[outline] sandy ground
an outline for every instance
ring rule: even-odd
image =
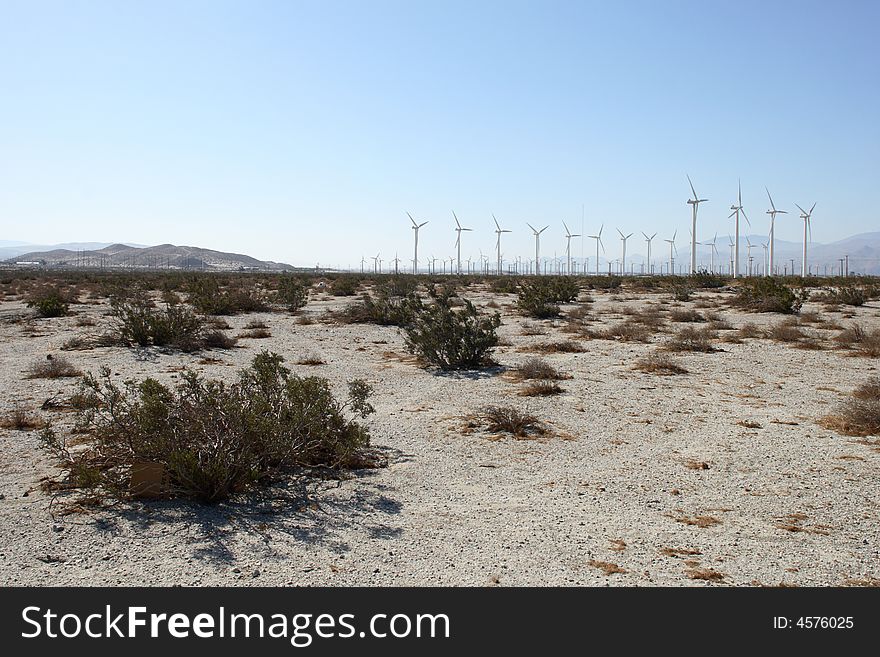
[[[263,319],[272,330],[272,338],[244,340],[232,351],[210,353],[224,362],[198,365],[202,355],[143,353],[117,347],[61,352],[59,347],[73,335],[95,335],[110,326],[106,305],[76,305],[76,316],[16,323],[15,318],[33,315],[18,300],[0,304],[0,412],[18,403],[37,409],[46,398],[73,393],[76,379],[25,379],[28,364],[60,352],[87,372],[107,364],[119,380],[153,376],[173,383],[182,365],[229,380],[263,347],[282,354],[296,373],[324,375],[341,388],[347,379],[362,377],[374,385],[376,413],[367,420],[375,444],[390,456],[388,468],[358,472],[342,482],[313,487],[305,500],[293,483],[289,494],[204,507],[179,501],[137,502],[98,512],[54,515],[39,482],[58,471],[34,432],[0,429],[0,577],[2,585],[773,585],[834,585],[880,578],[880,451],[815,424],[856,385],[876,371],[877,359],[848,357],[838,350],[806,350],[764,339],[748,339],[742,344],[718,343],[721,353],[676,355],[691,374],[665,377],[632,370],[633,361],[656,350],[669,334],[657,334],[651,344],[583,339],[584,353],[543,356],[568,375],[563,395],[539,398],[519,397],[520,385],[497,373],[442,375],[407,360],[398,329],[363,325],[298,324],[290,315],[268,313],[227,318],[233,335],[250,320]],[[472,291],[465,294],[482,304],[494,298],[501,306],[504,343],[494,354],[501,365],[511,367],[530,355],[529,345],[572,337],[557,324],[524,319],[511,307],[515,297]],[[464,417],[489,403],[517,405],[549,423],[555,434],[538,440],[492,439],[484,433],[463,431]],[[621,319],[620,310],[652,303],[672,308],[668,295],[593,293],[592,311],[605,326]],[[734,327],[750,321],[765,327],[782,316],[745,314],[725,307],[729,292],[700,294]],[[826,319],[880,326],[877,302],[839,314],[812,306]],[[311,317],[351,301],[318,295],[305,310]],[[313,368],[293,364],[305,354],[319,354],[327,363]],[[522,324],[545,326],[547,336],[523,336]],[[70,414],[41,412],[60,427],[69,426]],[[830,346],[834,330],[810,329]],[[693,579],[701,570],[717,572],[716,580]],[[76,326],[81,316],[94,317],[97,327]],[[710,519],[705,527],[685,522],[700,517]]]

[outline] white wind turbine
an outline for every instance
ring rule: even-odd
[[[809,212],[806,211],[798,205],[796,205],[801,212],[800,218],[804,220],[803,247],[802,277],[806,277],[808,273],[807,247],[808,241],[808,231],[811,238],[811,216],[816,204],[815,202],[809,211]]]
[[[566,274],[571,276],[571,267],[570,244],[571,238],[576,237],[580,237],[580,234],[571,234],[570,231],[564,221],[563,222],[566,232],[567,243],[566,250]]]
[[[627,241],[633,234],[624,235],[618,228],[617,231],[621,237],[622,245],[622,256],[621,273],[622,275],[626,273],[626,247]]]
[[[753,247],[748,236],[746,237],[747,245],[747,252],[748,272],[748,276],[751,277],[752,275],[752,260],[751,251]]]
[[[739,240],[740,236],[739,225],[739,216],[741,211],[747,223],[750,227],[750,222],[743,208],[741,197],[741,185],[738,180],[738,199],[736,205],[731,205],[732,214],[727,218],[735,217],[735,244],[733,266],[733,278],[739,277]]]
[[[599,251],[600,245],[604,254],[604,245],[601,240],[601,236],[604,225],[601,225],[597,235],[591,235],[587,237],[591,238],[596,240],[596,273],[597,277],[600,274],[599,269]]]
[[[764,275],[769,275],[767,274],[768,262],[768,243],[765,242],[761,244],[764,254],[763,264],[764,266]]]
[[[379,269],[379,257],[380,253],[377,253],[377,255],[373,257],[370,257],[373,259],[374,263],[374,273],[378,273]]]
[[[675,259],[674,254],[677,254],[677,248],[675,245],[675,241],[677,234],[677,228],[671,239],[663,240],[670,244],[670,269],[669,271],[670,275],[675,275],[675,271],[674,266]]]
[[[414,275],[418,273],[418,243],[419,229],[429,222],[425,221],[419,224],[415,221],[409,212],[406,212],[412,223],[412,228],[414,231],[414,247],[413,270]]]
[[[769,239],[769,263],[766,270],[765,275],[773,275],[773,274],[775,239],[775,218],[776,214],[784,214],[788,212],[776,209],[769,191],[765,186],[771,206],[771,209],[766,212],[770,214],[771,220]]]
[[[692,274],[696,273],[696,227],[698,207],[701,202],[705,202],[709,199],[700,199],[696,193],[688,174],[687,178],[693,193],[693,199],[688,199],[687,204],[692,205],[692,218],[691,241],[691,264],[690,273]]]
[[[647,269],[646,274],[651,275],[651,247],[652,241],[656,236],[656,232],[650,237],[645,233],[643,231],[643,236],[645,237],[647,245]]]
[[[535,229],[534,227],[527,223],[527,224],[532,230],[534,234],[536,240],[536,244],[535,271],[535,275],[540,275],[540,266],[539,254],[540,234],[549,227],[547,226],[539,230]]]
[[[709,244],[711,248],[710,257],[710,267],[711,273],[715,274],[714,269],[714,261],[717,254],[717,248],[716,243],[717,237],[717,233],[713,236],[713,240]]]
[[[730,261],[729,259],[731,275],[734,267],[734,256],[735,244],[733,238],[728,234],[729,241],[730,255]]]
[[[457,250],[457,273],[461,275],[461,257],[460,253],[461,233],[464,231],[470,231],[473,229],[467,228],[463,228],[460,223],[454,211],[453,212],[454,218],[457,226],[455,229],[457,233],[457,237],[455,245]]]
[[[501,229],[499,224],[493,213],[493,219],[496,225],[496,247],[497,265],[497,269],[496,273],[499,275],[501,274],[502,266],[501,256],[500,241],[502,232],[503,233],[513,232],[507,229]]]

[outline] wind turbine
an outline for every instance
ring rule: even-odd
[[[500,226],[495,217],[493,213],[492,215],[494,221],[496,225],[496,243],[497,265],[497,274],[501,275],[502,264],[501,257],[501,253],[500,244],[501,234],[506,232],[508,233],[512,231],[505,229],[501,229]]]
[[[380,253],[377,253],[377,255],[373,257],[370,258],[374,260],[374,273],[378,273],[378,269],[379,257]]]
[[[663,240],[670,244],[670,275],[675,275],[674,264],[675,259],[674,257],[674,253],[677,254],[677,248],[675,245],[675,241],[677,234],[677,228],[671,239]]]
[[[710,267],[711,273],[714,274],[714,260],[717,253],[717,248],[716,244],[717,236],[717,232],[709,244],[711,248],[710,256],[711,260]]]
[[[535,271],[535,275],[540,275],[539,247],[540,241],[540,234],[549,227],[547,226],[539,230],[535,229],[534,227],[527,223],[527,224],[532,230],[534,234],[536,241],[536,246]]]
[[[739,214],[742,213],[749,226],[751,225],[743,208],[741,198],[741,185],[738,180],[738,199],[736,205],[731,205],[731,210],[734,210],[728,218],[735,217],[735,247],[734,252],[733,275],[734,278],[739,277]]]
[[[461,263],[460,248],[461,232],[466,231],[470,231],[473,229],[467,228],[463,228],[453,210],[453,213],[457,226],[455,229],[457,233],[457,237],[455,245],[457,250],[457,272],[460,276],[461,272]]]
[[[566,274],[571,276],[571,266],[570,245],[570,241],[572,237],[580,237],[580,234],[571,234],[570,231],[564,221],[563,222],[566,232],[567,243],[566,250],[566,259],[567,263],[566,268]]]
[[[429,222],[425,221],[419,224],[415,221],[409,212],[407,213],[412,223],[412,228],[414,231],[414,247],[413,270],[414,275],[418,273],[418,241],[419,229]]]
[[[621,237],[622,245],[622,256],[621,273],[624,274],[626,273],[625,266],[626,268],[626,246],[627,240],[634,234],[624,235],[618,228],[617,230]]]
[[[651,245],[652,241],[656,236],[656,231],[651,237],[647,236],[647,234],[643,232],[643,236],[645,237],[647,245],[647,274],[650,275],[651,273]]]
[[[806,211],[798,205],[796,205],[801,212],[800,218],[804,220],[803,247],[802,277],[806,277],[808,273],[807,254],[808,230],[811,238],[811,215],[817,203],[814,203],[809,212]]]
[[[764,276],[769,275],[767,274],[768,260],[768,243],[762,243],[761,245],[763,249],[764,253]]]
[[[749,264],[748,267],[748,276],[751,277],[752,275],[752,261],[751,250],[753,246],[750,241],[750,239],[747,235],[746,239],[747,241],[747,260]]]
[[[696,273],[696,226],[698,207],[701,202],[705,202],[709,199],[700,199],[696,193],[693,185],[688,175],[687,177],[693,193],[693,199],[689,199],[686,203],[692,205],[693,210],[692,217],[691,246],[691,266],[690,273],[692,274]]]
[[[775,218],[776,214],[785,214],[787,211],[776,209],[769,191],[765,186],[771,206],[771,209],[766,212],[771,215],[771,223],[769,237],[769,264],[765,275],[773,275],[775,236]]]
[[[729,241],[730,255],[730,266],[731,276],[734,266],[734,254],[735,244],[733,238],[728,234]]]
[[[601,240],[601,234],[605,224],[601,225],[597,235],[591,235],[587,237],[591,238],[596,240],[596,273],[597,277],[600,274],[599,269],[599,250],[601,245],[603,254],[605,250],[604,245]]]
[[[396,276],[399,272],[398,270],[399,260],[398,255],[399,254],[395,253],[395,257],[392,262],[394,262],[395,269],[394,270]]]

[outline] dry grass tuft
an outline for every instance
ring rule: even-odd
[[[312,366],[319,366],[327,363],[321,357],[316,354],[307,354],[295,362],[299,365]]]
[[[692,567],[685,572],[690,579],[709,581],[723,581],[726,575],[710,568],[702,568]]]
[[[875,358],[880,357],[880,329],[868,330],[858,323],[853,323],[851,326],[841,331],[838,335],[834,337],[834,341],[843,349],[852,350],[854,355]]]
[[[670,317],[671,321],[679,323],[701,323],[707,321],[705,316],[693,309],[675,309],[670,312]]]
[[[557,383],[551,380],[534,380],[522,388],[518,394],[521,396],[535,397],[544,396],[551,396],[563,393],[564,389]]]
[[[548,354],[551,353],[583,353],[585,350],[583,346],[576,342],[569,340],[563,340],[538,344],[530,347],[530,350],[540,353]]]
[[[677,558],[684,556],[693,556],[702,554],[701,550],[694,549],[665,547],[660,550],[661,554],[668,557]]]
[[[635,362],[634,369],[647,373],[651,373],[666,376],[688,374],[689,371],[672,358],[662,353],[654,353]]]
[[[22,406],[16,405],[12,410],[4,415],[0,420],[0,427],[7,429],[12,429],[22,431],[29,430],[42,429],[46,423],[30,411]]]
[[[682,515],[674,518],[676,521],[690,526],[695,526],[701,528],[706,528],[721,524],[721,520],[711,516],[703,515],[699,515],[691,517],[686,515]]]
[[[623,552],[627,546],[626,542],[620,539],[611,539],[611,545],[610,550],[617,552]]]
[[[766,337],[777,342],[790,343],[798,342],[807,338],[807,335],[797,326],[789,322],[784,321],[771,326],[766,332]]]
[[[26,378],[32,379],[39,378],[47,378],[51,379],[69,377],[79,377],[83,373],[77,368],[66,358],[49,354],[45,360],[38,360],[31,364],[28,369]]]
[[[697,470],[710,470],[710,464],[706,462],[692,459],[685,460],[685,465],[688,469]]]
[[[256,329],[247,330],[240,333],[235,337],[242,339],[261,339],[270,338],[272,334],[269,330],[261,328],[254,328]]]
[[[475,419],[485,426],[486,430],[492,433],[506,433],[520,439],[528,439],[546,434],[547,431],[542,422],[535,416],[510,406],[487,406],[478,413]]]
[[[522,380],[560,380],[567,378],[549,363],[541,358],[536,357],[532,357],[527,359],[513,370],[513,375]]]
[[[540,336],[547,335],[547,330],[542,326],[538,324],[531,322],[524,322],[521,327],[520,334],[524,336]]]
[[[739,420],[736,424],[743,427],[751,429],[757,429],[762,428],[762,425],[758,422],[751,420]]]
[[[854,390],[851,397],[838,406],[834,412],[818,420],[820,425],[844,435],[855,436],[865,436],[880,435],[880,377],[874,376]]]
[[[626,573],[627,571],[616,564],[608,562],[596,560],[590,560],[588,564],[602,571],[607,576],[614,574]]]
[[[650,342],[655,331],[649,326],[633,318],[629,318],[595,334],[597,338],[612,340],[616,339],[625,342],[639,342],[646,343]]]
[[[666,343],[665,348],[670,351],[679,352],[694,352],[711,353],[719,350],[713,345],[712,340],[717,338],[717,334],[709,328],[698,329],[691,327],[686,327],[682,329]]]

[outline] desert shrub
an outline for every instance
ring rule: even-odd
[[[865,436],[880,435],[880,378],[873,376],[853,391],[851,398],[841,403],[833,413],[820,419],[821,425],[845,435],[856,436]]]
[[[864,305],[868,301],[868,296],[863,288],[852,286],[841,286],[834,291],[833,296],[833,300],[840,304],[858,307]]]
[[[490,433],[508,433],[518,438],[528,438],[538,435],[544,435],[547,431],[541,421],[534,415],[523,412],[513,406],[487,406],[477,414],[476,418]]]
[[[801,289],[797,293],[774,277],[758,277],[744,280],[733,303],[746,310],[753,312],[773,312],[787,314],[797,314],[808,297],[808,291]]]
[[[555,302],[555,298],[551,291],[542,279],[534,279],[527,281],[523,281],[520,285],[517,304],[519,308],[525,315],[540,319],[545,319],[559,316],[560,312],[559,305]]]
[[[76,335],[69,338],[62,343],[61,349],[65,351],[88,350],[94,348],[92,343],[87,337]]]
[[[470,301],[464,300],[460,309],[453,308],[451,302],[454,298],[450,292],[437,293],[431,290],[432,304],[420,306],[409,323],[404,327],[406,344],[409,351],[428,363],[444,369],[471,369],[480,367],[490,362],[490,353],[499,340],[495,330],[502,324],[498,313],[482,316]]]
[[[532,346],[531,349],[540,353],[582,353],[586,349],[580,344],[571,340],[562,340],[542,343]]]
[[[245,324],[244,329],[269,329],[268,325],[262,320],[251,320]]]
[[[724,287],[727,283],[728,279],[721,275],[711,273],[704,269],[696,272],[688,277],[689,282],[694,288],[713,289]]]
[[[546,396],[551,396],[563,393],[564,389],[555,381],[543,379],[529,381],[518,393],[521,396],[535,397]]]
[[[526,380],[544,379],[545,380],[559,380],[564,378],[556,368],[546,361],[540,358],[535,357],[531,357],[522,362],[515,370],[517,377]]]
[[[517,277],[509,276],[499,276],[491,279],[490,278],[489,287],[492,292],[498,294],[512,294],[517,293],[519,281]]]
[[[797,342],[807,337],[804,333],[798,326],[784,322],[780,322],[770,327],[767,331],[766,337],[778,342]]]
[[[833,339],[841,348],[853,350],[858,355],[876,358],[880,356],[880,329],[867,330],[861,325],[857,323],[853,323],[850,327],[844,329]]]
[[[524,336],[538,336],[547,335],[547,331],[545,327],[539,324],[530,322],[526,322],[521,325],[520,334]]]
[[[255,328],[240,332],[237,336],[237,338],[248,339],[263,339],[270,338],[272,334],[268,329],[262,328]]]
[[[49,354],[45,359],[38,360],[34,362],[28,367],[27,374],[27,378],[31,379],[40,378],[47,378],[52,379],[57,378],[78,377],[83,373],[66,358]]]
[[[309,294],[308,287],[299,279],[287,276],[283,276],[279,282],[278,287],[275,293],[275,301],[284,307],[288,312],[295,313],[307,304]]]
[[[354,276],[339,276],[332,281],[329,287],[329,292],[334,296],[355,296],[360,285],[360,279]]]
[[[143,346],[169,347],[186,352],[196,351],[202,347],[204,326],[203,321],[187,307],[182,305],[169,305],[163,310],[158,310],[151,307],[141,299],[133,298],[126,300],[114,298],[111,302],[111,310],[117,321],[117,338],[125,344]]]
[[[658,353],[654,353],[636,361],[634,368],[639,371],[667,376],[674,375],[687,374],[688,370],[666,354]]]
[[[670,351],[683,352],[681,351],[696,352],[713,352],[717,350],[713,345],[712,340],[717,337],[713,330],[707,328],[699,329],[689,326],[682,329],[666,343],[665,348]]]
[[[411,276],[398,275],[394,275],[383,281],[380,287],[381,293],[388,297],[405,297],[415,294],[417,289],[418,283],[416,278]],[[448,281],[445,285],[450,285]]]
[[[27,301],[27,307],[35,309],[40,317],[48,318],[66,316],[69,314],[70,297],[58,288],[39,288],[29,295]]]
[[[680,302],[687,302],[691,300],[692,290],[690,286],[687,282],[676,282],[671,285],[671,292],[673,300]]]
[[[760,337],[762,334],[761,330],[755,323],[747,322],[740,327],[737,332],[738,337],[743,339]]]
[[[39,429],[45,426],[45,423],[36,415],[21,405],[15,405],[12,410],[0,417],[0,427],[8,429],[13,429],[21,431]]]
[[[653,332],[650,327],[632,318],[628,319],[613,325],[595,334],[595,337],[611,340],[619,340],[625,342],[641,342],[645,343],[650,342]]]
[[[269,306],[263,293],[254,286],[245,287],[243,282],[237,286],[231,287],[221,287],[218,277],[211,275],[194,277],[186,284],[189,301],[199,312],[208,315],[231,315],[241,313],[268,311]]]
[[[229,336],[219,330],[214,330],[204,334],[203,339],[203,346],[209,349],[231,349],[236,346],[237,341],[236,338]]]
[[[611,275],[607,276],[601,275],[588,277],[587,284],[591,289],[608,290],[615,290],[621,287],[622,283],[622,277],[615,275]]]
[[[83,408],[78,415],[78,430],[92,435],[85,448],[71,452],[64,441],[51,430],[44,433],[45,444],[59,457],[69,486],[125,498],[129,495],[131,471],[143,462],[158,466],[165,474],[167,494],[194,498],[211,504],[268,482],[277,476],[316,467],[341,468],[359,464],[359,453],[369,445],[369,432],[354,420],[374,412],[368,400],[372,388],[361,380],[349,383],[349,399],[342,403],[333,396],[328,380],[316,377],[298,378],[282,365],[283,359],[275,353],[261,352],[233,383],[203,379],[191,371],[185,372],[178,387],[172,389],[151,378],[117,387],[106,367],[97,376],[87,375],[82,382]]]
[[[706,318],[702,314],[695,310],[690,309],[686,310],[674,309],[670,313],[670,317],[671,321],[679,323],[694,323],[705,322]]]
[[[375,299],[370,294],[364,294],[359,302],[351,304],[339,311],[328,311],[325,316],[327,320],[348,324],[369,323],[384,326],[404,326],[410,323],[415,315],[422,306],[421,298],[415,294],[404,297],[390,297],[380,291]]]

